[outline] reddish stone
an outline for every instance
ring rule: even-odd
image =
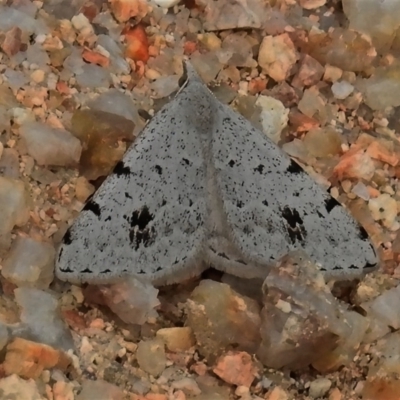
[[[82,54],[82,58],[89,63],[98,65],[104,67],[108,67],[110,62],[109,58],[97,52],[87,49],[85,49]]]
[[[99,14],[100,10],[97,4],[96,4],[92,1],[88,1],[81,7],[80,12],[82,13],[87,17],[90,22],[92,22],[95,17]]]
[[[64,321],[68,324],[69,327],[75,331],[83,330],[87,328],[87,324],[83,316],[78,313],[78,311],[74,310],[64,310],[62,313]]]
[[[248,91],[250,95],[255,95],[260,93],[264,90],[266,89],[267,83],[268,81],[265,79],[257,78],[250,80],[248,87]]]
[[[197,50],[197,44],[196,42],[188,41],[184,43],[184,54],[186,55],[190,55]]]
[[[302,58],[298,72],[295,76],[292,81],[292,87],[302,88],[305,86],[311,86],[317,84],[321,79],[324,72],[324,68],[317,60],[306,54]]]
[[[234,352],[232,351],[219,358],[216,366],[213,370],[213,372],[226,382],[234,385],[250,387],[256,376],[257,370],[250,355],[245,352]]]
[[[64,94],[68,94],[70,93],[70,89],[66,83],[62,81],[58,81],[56,85],[56,89],[59,93]]]
[[[289,123],[293,129],[297,132],[307,132],[312,129],[315,128],[319,127],[319,122],[315,119],[307,116],[297,111],[290,111],[289,116]]]
[[[20,51],[21,47],[21,36],[22,32],[20,28],[16,27],[12,28],[6,32],[4,41],[1,45],[1,48],[4,52],[6,54],[10,57],[16,54]]]
[[[44,369],[48,369],[56,367],[63,371],[65,371],[71,362],[68,356],[62,352],[44,344],[37,343],[20,338],[17,338],[6,346],[6,353],[5,360],[3,364],[4,370],[6,375],[18,374],[21,377],[29,379],[30,378],[36,379],[40,376]]]
[[[125,36],[127,44],[125,51],[125,56],[135,61],[142,61],[143,63],[147,63],[149,56],[149,47],[147,35],[143,26],[141,25],[136,25],[135,27],[126,29],[122,32]]]
[[[109,0],[110,5],[112,12],[117,20],[120,22],[125,22],[132,18],[137,17],[144,18],[142,17],[146,16],[149,10],[149,7],[146,1],[142,0]]]

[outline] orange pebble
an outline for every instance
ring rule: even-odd
[[[190,55],[195,51],[197,50],[197,45],[196,43],[191,41],[186,41],[184,45],[184,54],[186,55]]]
[[[109,58],[97,52],[87,49],[85,49],[82,54],[82,58],[86,61],[92,64],[96,64],[103,67],[107,67],[109,64]]]
[[[375,198],[379,196],[381,194],[379,190],[370,186],[368,186],[367,189],[369,194],[371,198]]]
[[[69,94],[70,92],[70,90],[68,86],[65,82],[61,81],[59,81],[58,83],[57,81],[56,87],[57,91],[62,94]]]
[[[141,25],[134,26],[136,27],[130,28],[122,32],[125,36],[127,44],[125,51],[125,56],[135,61],[142,61],[143,63],[147,63],[149,56],[149,47],[147,35],[143,26]]]

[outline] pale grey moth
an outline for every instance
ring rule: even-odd
[[[379,260],[364,228],[357,223],[340,204],[324,190],[295,162],[286,155],[262,133],[229,107],[219,102],[200,79],[191,65],[186,64],[188,80],[175,98],[157,113],[84,208],[65,236],[58,252],[56,271],[59,278],[70,282],[109,283],[130,275],[147,279],[156,285],[172,283],[197,275],[210,266],[244,278],[265,277],[271,264],[290,251],[301,248],[318,264],[327,277],[345,279],[359,276],[375,268]]]

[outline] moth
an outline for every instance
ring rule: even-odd
[[[327,278],[347,279],[359,276],[377,267],[378,257],[365,229],[353,219],[343,206],[313,180],[302,168],[267,137],[239,114],[217,100],[202,81],[190,63],[186,63],[187,80],[176,96],[154,116],[87,204],[65,235],[58,251],[56,273],[60,279],[76,283],[111,283],[127,276],[135,276],[159,285],[174,283],[199,274],[210,266],[243,278],[265,277],[271,265],[290,251],[302,249],[317,263]]]

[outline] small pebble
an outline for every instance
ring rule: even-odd
[[[151,340],[143,340],[139,342],[136,354],[136,357],[140,367],[146,372],[156,377],[160,375],[164,370],[166,366],[167,361],[164,348],[164,342],[159,339],[153,339]]]
[[[325,378],[318,378],[310,383],[309,392],[309,396],[314,399],[322,397],[328,392],[332,384],[332,383],[329,379]]]
[[[333,83],[332,88],[332,92],[335,98],[342,100],[346,99],[354,90],[354,86],[349,83],[350,82],[344,81],[340,81],[342,82],[337,82]]]
[[[40,165],[44,165],[67,166],[76,165],[79,161],[82,149],[81,142],[69,132],[63,129],[55,129],[45,124],[38,122],[28,122],[21,126],[20,130],[21,136],[25,143],[28,152],[36,161]]]
[[[4,260],[1,272],[6,279],[18,286],[22,286],[35,287],[39,289],[44,289],[48,288],[54,277],[54,268],[55,250],[54,245],[46,242],[40,241],[28,237],[19,236],[14,241],[6,259]]]

